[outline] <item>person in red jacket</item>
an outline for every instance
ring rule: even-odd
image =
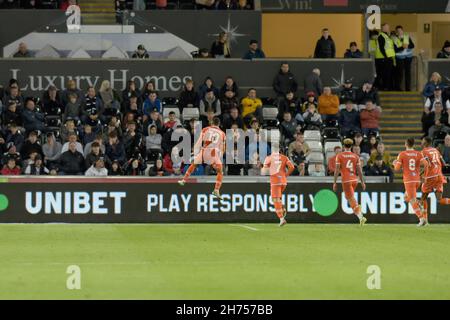
[[[16,161],[14,158],[9,158],[6,164],[1,171],[1,174],[4,175],[10,176],[15,175],[20,175],[21,171],[20,167],[17,166]]]
[[[366,103],[365,108],[360,113],[360,121],[361,125],[362,133],[367,136],[372,132],[378,133],[379,131],[379,122],[381,115],[381,111],[374,105],[373,101],[369,100]]]

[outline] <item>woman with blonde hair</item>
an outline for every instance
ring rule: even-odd
[[[431,75],[429,82],[425,85],[423,92],[423,96],[426,98],[429,98],[433,96],[435,91],[436,87],[439,87],[442,81],[442,79],[441,75],[437,72],[433,72]]]
[[[231,58],[231,51],[229,46],[228,35],[226,32],[221,32],[219,35],[217,40],[212,44],[210,52],[212,56],[213,57],[219,59],[227,58]]]
[[[114,89],[112,89],[109,81],[108,80],[104,80],[101,84],[99,91],[99,94],[105,108],[106,109],[114,108],[115,109],[120,109],[120,98],[119,96]]]

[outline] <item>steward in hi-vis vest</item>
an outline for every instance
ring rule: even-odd
[[[403,91],[402,85],[404,82],[404,91],[411,91],[411,70],[415,45],[414,44],[409,34],[403,31],[403,26],[397,26],[395,33],[391,36],[394,43],[396,55],[396,64],[394,74],[394,90],[399,91]]]

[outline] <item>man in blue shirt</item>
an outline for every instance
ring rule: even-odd
[[[265,58],[265,56],[264,52],[260,49],[259,48],[259,44],[257,40],[251,40],[249,46],[249,51],[245,54],[243,58],[244,60],[263,59]]]

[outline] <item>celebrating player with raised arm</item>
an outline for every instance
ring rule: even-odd
[[[204,163],[210,165],[215,169],[217,174],[215,188],[212,193],[214,195],[221,200],[220,191],[223,178],[223,168],[222,159],[225,149],[225,133],[220,128],[220,120],[217,116],[212,121],[212,125],[203,129],[200,137],[196,143],[193,151],[200,150],[198,154],[194,156],[194,162],[190,165],[183,178],[177,182],[182,186],[184,186],[187,180],[198,165]]]
[[[422,138],[422,154],[427,163],[424,175],[424,182],[422,185],[422,196],[421,201],[423,210],[422,215],[425,220],[424,225],[428,225],[428,195],[434,191],[439,204],[444,205],[450,205],[450,198],[443,198],[443,185],[446,181],[446,180],[442,172],[442,168],[445,162],[443,161],[442,156],[437,149],[432,147],[432,140],[428,137]]]
[[[426,224],[426,220],[423,216],[419,201],[417,201],[417,190],[420,186],[421,182],[421,166],[425,167],[427,166],[427,162],[420,151],[414,150],[415,141],[413,137],[406,140],[405,145],[406,150],[401,152],[398,157],[394,162],[394,167],[396,171],[403,170],[403,180],[405,188],[405,201],[410,203],[415,213],[419,220],[418,226],[420,227]]]
[[[276,213],[280,220],[279,226],[281,227],[287,223],[286,218],[286,210],[282,203],[282,195],[287,185],[287,176],[291,175],[295,168],[291,161],[284,155],[278,152],[274,152],[269,156],[267,156],[264,162],[264,165],[261,171],[262,175],[270,175],[270,181],[271,197],[273,201],[275,208]]]
[[[342,179],[342,185],[345,196],[351,207],[354,213],[358,218],[362,227],[368,220],[361,214],[361,208],[358,204],[355,198],[354,193],[358,183],[358,175],[361,182],[361,185],[364,191],[366,188],[359,156],[350,151],[353,145],[353,139],[344,139],[344,151],[337,155],[336,160],[336,168],[334,178],[333,190],[337,192],[337,182],[340,172]]]

